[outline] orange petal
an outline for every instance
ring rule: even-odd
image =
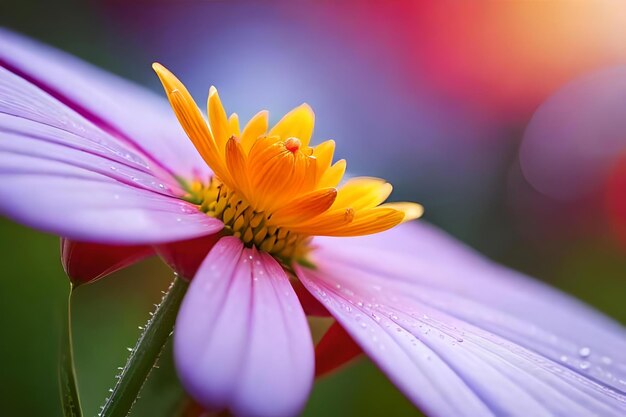
[[[314,191],[296,199],[274,212],[268,224],[285,227],[295,223],[297,224],[314,217],[324,212],[330,208],[334,201],[337,195],[337,190],[334,188],[327,188]]]
[[[237,190],[243,194],[243,197],[247,199],[250,194],[250,186],[247,168],[247,162],[241,146],[238,142],[236,138],[232,137],[228,141],[226,145],[226,155],[225,153],[226,164],[233,179],[236,179]]]
[[[349,209],[335,210],[331,212],[326,212],[308,221],[291,226],[290,229],[294,232],[312,236],[318,235],[323,236],[334,236],[333,232],[347,225],[353,221],[355,215],[354,210],[347,208]]]

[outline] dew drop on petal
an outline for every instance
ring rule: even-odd
[[[578,352],[581,357],[584,358],[588,357],[591,353],[591,352],[590,348],[586,347],[582,347]]]
[[[611,358],[607,356],[603,356],[601,359],[602,363],[606,365],[610,365],[612,364],[612,360]]]

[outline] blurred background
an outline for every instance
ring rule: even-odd
[[[393,199],[420,201],[426,208],[425,218],[493,259],[534,276],[578,297],[626,324],[626,132],[626,2],[475,2],[468,4],[403,1],[284,2],[132,1],[2,0],[0,24],[61,49],[160,92],[150,64],[158,60],[178,75],[201,103],[205,101],[209,85],[217,85],[228,111],[237,111],[243,121],[265,107],[273,120],[303,101],[310,103],[316,112],[315,140],[336,139],[338,157],[348,159],[350,172],[384,177],[395,185]],[[0,414],[8,416],[60,416],[56,377],[57,350],[68,289],[59,261],[58,240],[1,219],[0,224],[0,258],[3,274],[0,284]],[[150,260],[76,292],[74,321],[78,376],[86,415],[95,415],[139,330],[170,280],[169,271],[157,260]],[[316,384],[304,416],[403,416],[419,414],[368,360],[363,359]],[[177,405],[182,395],[167,351],[144,391],[131,416],[159,416]]]

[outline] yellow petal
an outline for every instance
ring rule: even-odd
[[[407,202],[397,202],[395,203],[387,203],[380,206],[381,207],[392,208],[404,212],[405,215],[402,221],[403,223],[419,218],[423,215],[424,211],[423,206],[417,203]]]
[[[239,138],[241,135],[239,121],[238,115],[235,113],[231,114],[231,115],[228,120],[229,128],[229,136],[235,136]]]
[[[322,174],[317,186],[321,188],[333,187],[337,187],[342,179],[346,169],[346,161],[343,159],[338,161],[329,168]]]
[[[313,155],[317,160],[317,175],[316,184],[321,177],[331,165],[334,154],[335,146],[335,142],[332,140],[327,140],[313,148]]]
[[[225,149],[226,142],[230,137],[229,131],[230,131],[229,123],[223,106],[219,97],[219,95],[215,87],[211,86],[207,105],[210,125],[218,150],[222,156]]]
[[[241,142],[243,149],[247,154],[256,140],[260,137],[265,135],[267,131],[268,127],[268,111],[261,111],[254,116],[247,124],[244,128],[241,137]]]
[[[338,208],[345,207],[351,207],[357,211],[363,209],[375,207],[385,201],[392,191],[392,186],[384,180],[370,177],[359,177],[348,180],[339,190],[337,199],[335,201],[334,207]]]
[[[222,163],[212,134],[202,114],[186,88],[173,74],[159,63],[153,63],[153,69],[157,74],[163,86],[167,96],[176,116],[187,135],[205,161],[219,177],[223,177],[227,175]]]
[[[314,113],[308,104],[302,104],[288,113],[270,130],[269,135],[272,136],[279,136],[283,141],[290,137],[298,138],[301,141],[303,149],[307,147],[312,136],[314,125]]]

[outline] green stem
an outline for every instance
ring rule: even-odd
[[[128,358],[126,364],[117,377],[117,382],[98,415],[100,417],[123,417],[127,416],[136,400],[140,391],[150,372],[154,366],[165,344],[173,330],[175,320],[180,304],[188,286],[188,282],[176,275],[174,280],[158,306],[149,319]]]
[[[63,411],[65,417],[82,417],[82,412],[76,379],[73,356],[72,326],[71,311],[71,305],[73,292],[75,287],[71,284],[67,305],[67,313],[65,318],[60,356],[58,378]]]

